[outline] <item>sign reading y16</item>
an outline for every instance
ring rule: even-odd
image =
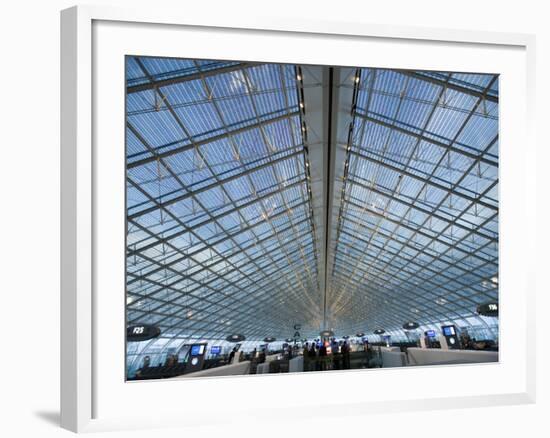
[[[498,303],[496,302],[490,302],[478,306],[477,310],[478,314],[485,316],[495,317],[499,315]]]

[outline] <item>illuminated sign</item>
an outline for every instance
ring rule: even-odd
[[[204,354],[205,345],[203,344],[196,344],[191,346],[191,356],[196,356]]]
[[[453,326],[443,326],[442,329],[443,333],[446,337],[455,336],[456,334],[455,327]]]
[[[497,317],[499,313],[498,303],[494,302],[489,302],[491,303],[486,303],[478,306],[477,309],[477,313],[484,316],[495,317]]]
[[[155,326],[149,325],[136,325],[127,327],[127,342],[136,342],[148,340],[155,338],[159,336],[161,332],[160,328]]]

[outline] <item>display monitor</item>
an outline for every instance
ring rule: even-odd
[[[447,336],[453,336],[456,334],[455,329],[453,326],[446,326],[442,327],[444,335]]]
[[[217,355],[221,353],[221,346],[212,346],[210,351],[212,355]]]
[[[436,334],[435,330],[430,330],[426,331],[426,336],[429,337],[435,337],[436,335]]]
[[[191,348],[191,356],[195,356],[202,355],[204,352],[204,344],[200,344],[202,345],[193,345]]]

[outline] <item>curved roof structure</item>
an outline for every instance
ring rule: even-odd
[[[428,329],[450,321],[460,326],[493,329],[494,323],[476,313],[476,306],[498,298],[498,75],[449,73],[138,57],[127,57],[127,323],[153,324],[161,328],[162,337],[149,343],[162,349],[193,340],[223,341],[230,333],[243,334],[249,342],[260,343],[268,336],[282,340],[292,336],[298,323],[302,339],[316,337],[322,329],[333,329],[337,335],[368,334],[381,327],[394,336],[404,336],[402,324],[411,320]]]

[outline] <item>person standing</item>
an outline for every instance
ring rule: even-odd
[[[236,351],[237,351],[236,348],[233,348],[229,356],[228,364],[231,364],[234,358]]]
[[[309,371],[309,345],[310,344],[306,343],[305,344],[303,347],[303,352],[302,350],[303,356],[303,371]]]
[[[321,370],[322,371],[326,371],[327,367],[327,350],[324,341],[319,349],[319,359]]]
[[[312,342],[309,352],[309,370],[311,371],[315,371],[317,367],[317,355],[315,342]]]
[[[343,369],[350,369],[350,348],[346,340],[344,342],[341,348],[342,353],[343,365]]]

